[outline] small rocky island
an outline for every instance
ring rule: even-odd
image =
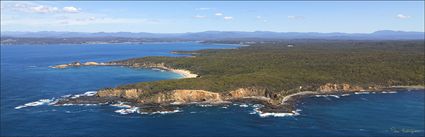
[[[123,66],[141,68],[156,68],[175,72],[184,75],[182,79],[167,80],[137,83],[111,88],[100,89],[95,96],[87,96],[76,98],[67,98],[57,101],[56,105],[71,104],[88,104],[125,102],[129,105],[138,107],[143,112],[171,111],[178,107],[195,103],[200,103],[217,105],[238,102],[248,102],[264,105],[258,109],[259,113],[295,113],[295,105],[300,97],[315,95],[340,94],[370,92],[391,91],[403,88],[423,88],[424,65],[424,43],[420,41],[300,41],[294,43],[298,46],[290,47],[284,42],[275,42],[256,44],[236,49],[206,50],[191,52],[192,57],[147,57],[101,63],[93,62],[82,63],[78,62],[54,66],[52,68],[64,69],[70,67],[95,66]]]

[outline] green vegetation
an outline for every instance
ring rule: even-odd
[[[223,92],[243,87],[262,87],[274,92],[291,92],[303,85],[303,90],[315,90],[321,85],[328,83],[346,83],[363,86],[376,85],[386,86],[395,85],[424,85],[424,41],[340,41],[306,40],[298,40],[290,43],[294,47],[288,47],[289,42],[283,41],[279,41],[250,44],[253,46],[242,47],[235,49],[207,50],[195,51],[200,54],[191,54],[196,57],[148,57],[125,60],[116,62],[123,63],[142,63],[146,62],[155,63],[164,63],[169,67],[181,69],[187,69],[201,76],[197,78],[158,81],[154,82],[146,82],[121,86],[118,88],[137,88],[154,92],[167,91],[175,89],[200,89],[217,92]]]

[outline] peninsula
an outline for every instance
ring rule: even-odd
[[[420,40],[398,41],[367,41],[345,40],[307,40],[287,41],[278,41],[256,42],[246,46],[235,49],[226,49],[191,51],[191,57],[165,57],[159,56],[138,58],[100,63],[93,62],[81,63],[75,63],[53,66],[53,68],[60,68],[84,66],[96,66],[115,65],[132,67],[155,68],[167,70],[182,74],[187,78],[137,83],[110,88],[100,89],[94,96],[75,98],[68,98],[59,101],[55,104],[70,104],[126,102],[134,106],[139,106],[141,111],[145,112],[162,111],[169,111],[176,107],[187,104],[198,103],[217,104],[233,102],[255,102],[265,106],[258,110],[262,113],[294,113],[294,103],[298,100],[294,97],[322,94],[341,94],[357,92],[394,90],[403,86],[423,88],[424,82],[424,43]],[[223,43],[231,43],[227,41]]]

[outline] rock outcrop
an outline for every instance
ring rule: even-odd
[[[240,88],[229,92],[230,97],[233,98],[242,98],[252,96],[260,96],[264,95],[264,93],[265,91],[260,89],[248,88]]]
[[[118,65],[114,63],[105,63],[89,62],[81,63],[77,61],[78,62],[75,62],[67,64],[63,64],[54,66],[49,66],[52,68],[62,69],[70,67],[74,67],[87,66],[107,66]]]
[[[364,88],[360,86],[357,86],[344,83],[342,84],[330,83],[326,83],[326,84],[319,87],[318,90],[320,92],[351,92],[358,91],[371,90],[375,90],[378,88],[371,86],[367,88]]]
[[[203,90],[175,90],[172,92],[172,96],[175,102],[200,102],[204,101],[209,102],[216,102],[223,101],[220,94]]]
[[[136,89],[105,89],[103,90],[99,90],[101,91],[97,92],[97,96],[102,97],[119,97],[129,99],[135,99],[137,100],[142,93],[142,90]]]

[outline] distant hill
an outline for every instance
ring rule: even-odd
[[[348,40],[413,40],[424,39],[424,32],[412,32],[402,31],[383,30],[370,33],[328,33],[306,32],[281,32],[259,31],[252,32],[234,31],[210,31],[191,33],[151,33],[141,32],[137,33],[127,32],[115,32],[111,33],[103,32],[92,33],[76,32],[61,32],[51,31],[29,32],[11,32],[9,31],[1,32],[1,37],[38,38],[66,38],[77,37],[81,38],[112,37],[135,38],[158,39],[172,39],[195,40],[215,40],[238,39],[245,39],[249,38],[262,39],[325,39]]]

